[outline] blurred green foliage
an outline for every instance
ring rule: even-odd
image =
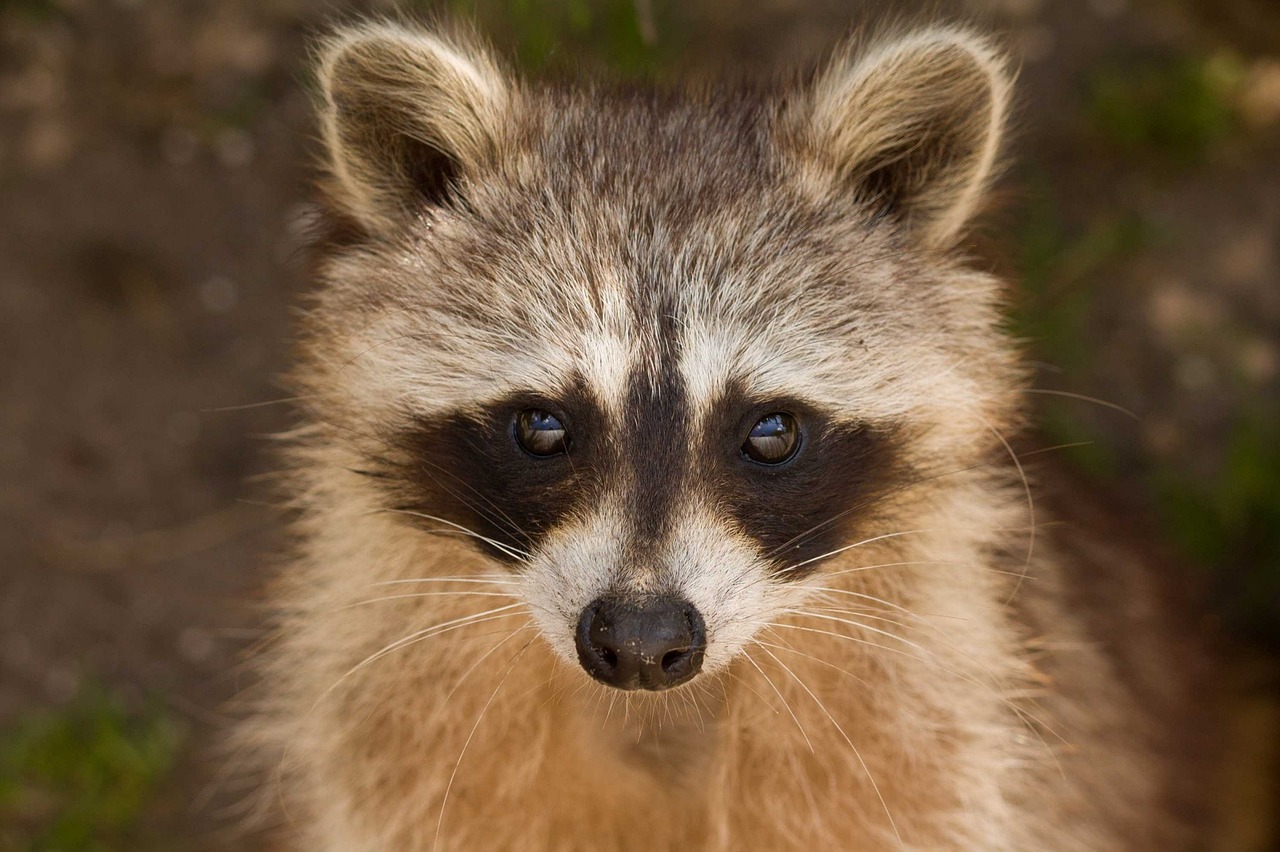
[[[1215,476],[1205,479],[1191,477],[1173,468],[1158,469],[1153,476],[1154,487],[1169,534],[1192,558],[1220,569],[1219,592],[1228,622],[1240,632],[1274,640],[1274,619],[1280,607],[1280,409],[1262,406],[1239,413],[1228,442],[1224,459]]]
[[[671,31],[659,27],[652,12],[659,4],[633,0],[500,0],[496,3],[477,0],[450,0],[450,12],[457,17],[478,22],[480,29],[514,46],[517,60],[523,68],[533,71],[561,70],[586,64],[622,76],[649,75],[660,69],[672,46]]]
[[[51,20],[62,16],[63,12],[54,0],[0,0],[0,15],[12,13],[24,16],[31,20],[42,21]]]
[[[1097,273],[1144,248],[1152,239],[1152,229],[1139,215],[1128,213],[1097,216],[1082,231],[1073,232],[1063,220],[1051,186],[1043,177],[1032,180],[1016,236],[1016,249],[1021,278],[1022,299],[1014,315],[1015,331],[1028,339],[1062,369],[1077,369],[1087,364],[1089,350],[1085,326],[1093,298],[1091,282]]]
[[[138,849],[137,831],[144,812],[151,804],[159,785],[174,764],[184,738],[183,731],[156,702],[140,712],[131,712],[121,697],[97,687],[85,687],[67,707],[30,714],[0,736],[0,849],[56,852]]]
[[[1094,73],[1089,85],[1089,110],[1092,123],[1104,140],[1121,153],[1134,159],[1148,159],[1155,155],[1175,165],[1186,166],[1202,162],[1215,146],[1232,136],[1240,127],[1233,100],[1244,76],[1244,66],[1232,56],[1220,54],[1208,57],[1178,57],[1108,66]]]
[[[1019,217],[1021,225],[1015,233],[1015,251],[1020,272],[1019,293],[1010,317],[1013,334],[1028,342],[1037,358],[1070,375],[1081,375],[1091,366],[1093,349],[1089,332],[1097,299],[1092,285],[1100,273],[1135,255],[1154,239],[1153,228],[1136,213],[1099,216],[1080,229],[1071,229],[1063,219],[1050,184],[1042,175],[1029,181],[1028,198]],[[1039,426],[1052,445],[1063,445],[1062,453],[1075,465],[1094,478],[1112,478],[1118,466],[1118,452],[1075,413],[1080,403],[1048,395],[1037,400]]]
[[[1214,476],[1193,475],[1176,457],[1133,457],[1133,450],[1120,446],[1114,433],[1082,415],[1079,402],[1050,396],[1037,398],[1038,424],[1049,444],[1063,446],[1062,455],[1085,474],[1098,481],[1128,479],[1145,489],[1170,540],[1192,560],[1210,570],[1226,622],[1234,631],[1272,642],[1277,641],[1275,617],[1280,613],[1280,405],[1260,399],[1242,383],[1232,398],[1246,400],[1232,414],[1235,423]],[[1066,222],[1049,181],[1042,175],[1028,179],[1028,200],[1021,211],[1015,247],[1021,277],[1018,300],[1010,316],[1013,332],[1028,342],[1034,356],[1071,378],[1067,386],[1103,369],[1095,354],[1098,301],[1094,281],[1114,281],[1123,263],[1159,246],[1163,238],[1150,223],[1131,212],[1101,212],[1082,225]]]

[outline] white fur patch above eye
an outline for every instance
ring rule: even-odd
[[[586,385],[615,423],[620,422],[623,414],[630,379],[636,368],[638,357],[632,341],[621,335],[605,330],[598,330],[583,335],[575,346],[574,361]]]
[[[363,254],[333,260],[327,272],[336,280],[367,282],[389,296],[385,304],[370,304],[362,297],[354,300],[360,309],[346,318],[351,326],[332,335],[327,348],[312,351],[330,371],[325,390],[347,400],[350,409],[375,422],[383,422],[400,410],[416,413],[478,408],[512,393],[534,394],[555,402],[583,384],[614,422],[622,415],[629,380],[639,359],[628,308],[618,295],[604,316],[584,316],[548,309],[536,310],[520,318],[497,303],[480,315],[458,310],[424,292],[421,284],[439,273],[411,252],[389,264],[371,264]]]
[[[838,338],[817,329],[806,330],[799,320],[792,319],[765,329],[727,321],[690,322],[682,344],[680,367],[692,415],[691,429],[695,431],[721,400],[730,383],[739,382],[750,399],[800,399],[861,421],[892,421],[913,415],[929,404],[933,385],[927,377],[950,370],[953,365],[944,354],[921,347],[904,357],[902,341],[892,340],[872,326],[862,335],[864,345],[856,350],[847,332]],[[859,369],[850,369],[849,364],[856,356]]]

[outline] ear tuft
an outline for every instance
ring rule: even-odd
[[[993,174],[1011,92],[1012,76],[1004,55],[986,39],[960,28],[931,28],[874,45],[856,58],[848,48],[837,56],[812,89],[804,134],[815,148],[813,153],[845,190],[851,188],[860,199],[896,217],[927,246],[943,249],[952,245],[975,210]]]
[[[340,30],[319,44],[318,76],[322,95],[321,122],[335,201],[373,233],[394,227],[421,205],[445,204],[461,182],[495,158],[508,122],[512,98],[511,88],[485,50],[464,42],[389,24],[375,24]]]

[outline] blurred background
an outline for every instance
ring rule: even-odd
[[[0,850],[244,848],[223,832],[238,799],[219,785],[212,751],[262,621],[255,610],[280,540],[281,514],[255,480],[274,467],[268,435],[291,422],[275,379],[288,357],[292,302],[306,285],[299,260],[316,153],[306,63],[307,39],[332,20],[364,12],[445,12],[472,17],[512,63],[533,74],[592,71],[621,77],[756,76],[783,65],[811,63],[857,23],[912,14],[924,4],[822,0],[457,0],[447,4],[271,0],[0,0]],[[1012,166],[976,239],[980,262],[1020,282],[1009,323],[1034,352],[1040,429],[1026,447],[1069,445],[1053,453],[1128,531],[1149,541],[1176,586],[1195,589],[1220,663],[1232,769],[1217,792],[1229,817],[1205,849],[1275,849],[1280,796],[1263,779],[1280,764],[1280,215],[1280,4],[1272,0],[932,0],[929,10],[977,20],[1001,33],[1022,67]]]

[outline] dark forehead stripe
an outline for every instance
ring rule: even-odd
[[[619,460],[630,472],[625,508],[629,533],[627,556],[639,572],[656,569],[657,552],[668,535],[673,514],[686,492],[686,480],[690,466],[689,413],[686,393],[672,353],[659,359],[656,370],[636,370],[630,377],[621,430],[616,443],[621,456]]]
[[[653,570],[656,553],[668,531],[673,511],[680,498],[690,456],[688,399],[680,369],[680,319],[683,309],[677,286],[680,276],[665,268],[664,250],[642,239],[628,244],[622,258],[633,277],[628,297],[639,350],[637,365],[629,376],[620,429],[616,443],[622,456],[617,460],[631,472],[627,502],[629,538],[626,551],[638,570]],[[652,210],[632,210],[640,234],[653,234]]]
[[[714,484],[716,498],[745,534],[753,538],[780,580],[796,580],[820,570],[821,556],[851,542],[875,511],[876,502],[909,476],[903,469],[896,430],[840,422],[815,407],[798,400],[754,400],[739,387],[729,387],[713,408],[702,454],[706,468],[700,480]],[[775,467],[758,465],[744,458],[739,449],[748,431],[760,417],[782,410],[797,418],[803,431],[802,446],[794,461]]]

